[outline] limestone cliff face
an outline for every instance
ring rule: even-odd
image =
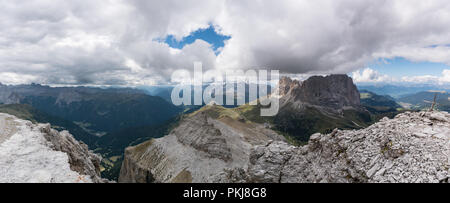
[[[126,148],[125,155],[118,182],[220,182],[227,179],[228,171],[248,165],[249,161],[250,151],[253,146],[265,144],[272,140],[282,141],[284,138],[273,131],[266,128],[262,125],[248,122],[244,120],[234,119],[228,116],[224,116],[216,118],[204,112],[200,112],[186,118],[168,135],[162,138],[152,140],[137,146]]]
[[[100,165],[101,157],[89,151],[87,145],[77,142],[68,131],[59,132],[51,128],[50,124],[34,124],[29,121],[19,119],[11,115],[0,113],[0,182],[41,182],[45,183],[56,182],[92,182],[97,183],[106,181],[100,177]]]
[[[336,130],[329,134],[315,134],[311,137],[308,145],[301,147],[295,147],[283,142],[273,142],[267,145],[255,147],[252,151],[248,168],[235,170],[234,174],[239,174],[239,179],[249,182],[376,182],[405,182],[409,183],[416,182],[449,182],[450,174],[450,114],[445,112],[424,112],[420,113],[406,113],[397,115],[394,119],[384,118],[379,122],[365,129],[346,131]]]
[[[300,83],[298,80],[294,80],[288,77],[284,76],[285,77],[281,77],[278,84],[279,92],[280,96],[284,96],[288,95],[288,94],[291,90],[296,89],[300,87]]]
[[[280,107],[278,113],[273,120],[278,129],[280,129],[302,141],[307,142],[312,134],[319,132],[328,132],[335,128],[344,129],[357,129],[365,127],[372,122],[372,118],[370,114],[360,103],[360,98],[359,93],[351,78],[346,75],[331,75],[327,76],[314,76],[302,81],[293,80],[287,77],[282,77],[279,82],[280,102]]]
[[[360,98],[359,93],[351,78],[346,75],[331,75],[327,76],[313,76],[304,81],[300,82],[296,80],[293,80],[287,77],[282,77],[279,83],[280,95],[282,96],[281,101],[282,106],[288,105],[298,109],[305,105],[318,107],[325,110],[334,111],[346,108],[361,108],[360,103]]]

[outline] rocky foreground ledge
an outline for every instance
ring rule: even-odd
[[[394,119],[385,118],[370,127],[360,130],[336,130],[329,134],[312,134],[308,145],[301,147],[291,146],[284,142],[272,142],[268,145],[255,147],[252,151],[250,157],[250,163],[248,169],[234,169],[222,182],[342,182],[346,183],[353,182],[394,182],[417,183],[448,183],[450,176],[449,170],[450,148],[450,114],[445,112],[409,112],[397,115]]]
[[[99,170],[101,158],[97,155],[89,151],[87,145],[78,142],[66,131],[59,132],[51,128],[50,124],[34,124],[30,121],[22,120],[7,114],[0,113],[0,183],[49,183],[53,182],[60,183],[92,183],[107,182],[100,177],[100,170]]]
[[[295,147],[280,139],[273,141],[278,136],[266,136],[266,132],[255,130],[260,128],[251,128],[246,123],[222,118],[217,120],[201,114],[185,119],[170,135],[127,149],[119,182],[208,182],[227,183],[231,182],[270,183],[335,182],[339,183],[366,182],[402,182],[411,183],[420,182],[449,183],[450,129],[450,114],[445,112],[409,112],[397,115],[394,119],[385,118],[365,129],[357,130],[335,130],[329,134],[313,134],[307,146]]]

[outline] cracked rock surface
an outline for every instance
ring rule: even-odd
[[[192,182],[196,183],[209,182],[224,182],[228,181],[227,174],[237,168],[246,167],[249,162],[250,152],[253,146],[262,145],[267,143],[271,140],[285,140],[283,137],[259,124],[253,124],[231,118],[226,116],[215,119],[201,112],[193,116],[185,118],[170,134],[162,138],[154,139],[136,146],[127,148],[125,152],[124,161],[120,173],[119,182],[143,183],[150,182]],[[234,176],[238,181],[240,173],[237,173]]]
[[[100,165],[101,157],[89,151],[86,145],[75,140],[69,132],[65,131],[59,132],[51,128],[50,124],[34,124],[30,121],[22,120],[7,114],[0,113],[0,182],[4,182],[25,183],[29,182],[34,183],[48,183],[52,182],[61,183],[72,183],[107,182],[100,177]]]
[[[450,114],[446,112],[408,112],[398,115],[393,119],[385,118],[369,127],[361,130],[335,130],[329,134],[313,134],[307,146],[295,147],[283,142],[273,142],[263,146],[254,147],[250,156],[250,163],[247,169],[241,169],[230,172],[230,174],[242,174],[239,176],[247,182],[353,182],[377,182],[436,183],[449,182],[450,130]]]
[[[277,139],[277,134],[271,130],[227,118],[213,119],[202,113],[185,119],[167,136],[144,143],[126,150],[119,182],[186,182],[277,183],[328,182],[341,183],[366,182],[445,183],[449,183],[450,129],[450,114],[446,112],[408,112],[397,115],[394,119],[385,118],[363,130],[335,130],[329,134],[313,134],[308,144],[300,147],[292,146],[282,139]]]

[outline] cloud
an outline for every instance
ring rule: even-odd
[[[367,83],[386,82],[391,82],[392,80],[392,78],[387,75],[381,74],[377,71],[374,70],[370,68],[364,68],[366,69],[356,71],[352,73],[352,77],[354,82],[359,83]]]
[[[400,77],[402,78],[398,81],[409,83],[424,83],[426,84],[435,83],[440,80],[438,76],[427,75],[423,75],[421,76],[408,76]]]
[[[415,62],[420,62],[424,61],[438,63],[442,63],[450,65],[450,47],[446,45],[439,46],[418,47],[404,46],[399,46],[392,49],[391,52],[387,52],[382,54],[375,54],[377,58],[392,58],[399,57]]]
[[[445,69],[442,71],[442,75],[438,76],[429,75],[417,76],[406,76],[401,78],[401,82],[416,83],[435,84],[446,84],[450,83],[450,69]]]
[[[404,51],[419,49],[423,51],[407,57],[414,60],[431,60],[445,63],[449,59],[444,56],[436,57],[438,55],[448,55],[448,50],[441,48],[423,48],[433,44],[448,44],[450,35],[450,29],[447,25],[450,21],[449,13],[450,3],[443,1],[433,1],[429,2],[417,1],[344,1],[280,1],[272,2],[262,1],[249,3],[242,1],[227,1],[225,13],[218,21],[224,31],[232,37],[228,42],[218,60],[221,64],[228,68],[238,66],[246,67],[251,66],[270,67],[277,68],[286,73],[347,73],[365,66],[368,62],[381,56],[386,57],[392,57],[406,54],[397,50],[400,46]],[[424,55],[420,53],[432,50],[433,54]]]
[[[385,74],[381,74],[377,71],[370,68],[366,68],[364,69],[358,70],[351,73],[352,78],[355,83],[402,83],[425,84],[436,84],[441,85],[450,83],[450,69],[445,69],[442,71],[442,75],[437,76],[433,75],[427,75],[407,76],[399,77],[399,78],[391,76]]]
[[[444,71],[443,69],[442,75],[439,79],[440,82],[443,83],[450,83],[450,69],[445,69]]]
[[[272,1],[256,1],[222,0],[214,1],[190,0],[182,1],[168,0],[164,1],[112,0],[91,0],[67,1],[30,0],[26,1],[0,1],[0,73],[22,75],[24,79],[0,77],[2,83],[35,82],[47,84],[96,85],[139,85],[165,83],[173,71],[179,69],[193,69],[193,61],[203,61],[204,69],[257,68],[268,68],[277,69],[286,74],[309,74],[350,73],[359,69],[375,59],[401,57],[414,61],[428,61],[450,64],[450,29],[450,3],[446,0],[421,1],[417,0],[369,1],[335,0],[301,1],[294,0]],[[201,28],[206,28],[212,24],[217,31],[230,37],[217,57],[208,42],[198,40],[180,50],[176,50],[157,40],[170,35],[180,39]],[[359,73],[360,80],[383,80],[383,76],[364,71]],[[449,81],[446,72],[440,81]]]
[[[154,41],[156,37],[171,34],[182,37],[203,24],[207,26],[210,18],[202,18],[182,19],[182,17],[191,16],[204,9],[211,8],[212,4],[206,4],[201,8],[193,9],[191,5],[198,5],[200,2],[186,1],[186,9],[172,1],[154,2],[110,0],[106,2],[102,0],[85,0],[73,2],[61,1],[31,0],[29,1],[1,1],[0,6],[0,72],[6,75],[23,75],[24,77],[4,78],[0,78],[0,82],[11,84],[21,82],[25,83],[34,82],[47,84],[94,85],[142,85],[160,83],[165,81],[172,71],[181,68],[191,68],[194,61],[202,61],[206,67],[214,68],[215,55],[208,43],[199,40],[181,50],[175,51],[166,44]],[[32,74],[33,78],[24,76]]]
[[[0,77],[4,83],[9,84],[17,85],[20,84],[29,84],[36,80],[37,79],[36,76],[25,74],[19,74],[12,72],[2,72],[1,74],[0,72]]]

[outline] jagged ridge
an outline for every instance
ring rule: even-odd
[[[186,117],[181,122],[170,134],[162,138],[152,140],[134,147],[126,148],[124,161],[120,173],[119,182],[220,182],[225,172],[234,168],[248,166],[250,150],[254,146],[264,144],[272,140],[284,140],[284,138],[273,131],[260,124],[253,123],[243,118],[232,118],[235,114],[232,110],[217,106],[208,106],[199,111]],[[224,115],[219,115],[220,111]]]
[[[301,147],[295,147],[282,142],[274,142],[264,146],[255,147],[252,151],[249,166],[246,173],[242,174],[242,168],[234,173],[241,174],[240,179],[250,182],[409,182],[448,182],[450,177],[449,168],[450,144],[450,114],[446,112],[430,112],[412,113],[408,112],[398,115],[393,119],[384,118],[379,122],[365,129],[359,130],[336,130],[329,134],[316,134],[312,135],[308,145]]]

